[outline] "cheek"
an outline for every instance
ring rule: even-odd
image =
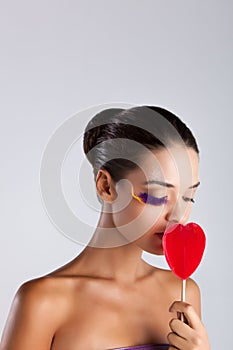
[[[128,205],[123,209],[119,211],[113,210],[113,218],[115,226],[118,227],[132,223],[138,218],[142,211],[142,207],[140,206],[136,206],[131,203]]]
[[[163,213],[163,207],[161,206],[143,205],[139,203],[131,203],[126,207],[122,211],[113,213],[113,220],[115,225],[120,233],[124,235],[128,240],[133,241],[141,237],[148,232],[152,230],[157,226],[159,221],[162,217]]]

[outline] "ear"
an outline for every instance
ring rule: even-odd
[[[115,183],[112,178],[108,171],[105,169],[100,169],[97,174],[96,179],[96,188],[98,196],[104,201],[110,202],[110,203],[116,199],[117,198],[117,194],[116,190]]]

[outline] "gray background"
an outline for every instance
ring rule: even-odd
[[[98,104],[114,102],[123,102],[133,104],[153,104],[162,106],[178,114],[191,129],[196,137],[201,151],[200,172],[201,185],[198,191],[190,220],[200,223],[207,235],[207,246],[203,260],[193,277],[199,284],[202,292],[202,305],[203,319],[209,334],[213,350],[227,349],[232,341],[231,331],[232,301],[232,234],[231,229],[232,195],[232,103],[232,71],[233,1],[134,1],[130,0],[106,1],[22,1],[1,2],[0,17],[1,55],[0,75],[1,147],[1,189],[0,296],[0,327],[2,332],[14,293],[24,281],[43,275],[67,262],[77,255],[84,248],[65,237],[53,226],[44,210],[41,199],[39,185],[40,160],[49,138],[61,123],[76,112]],[[166,266],[163,258],[144,253],[144,258],[152,264]]]

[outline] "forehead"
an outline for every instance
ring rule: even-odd
[[[134,180],[142,182],[150,180],[158,180],[170,183],[177,187],[188,187],[198,182],[199,161],[197,153],[191,148],[178,146],[174,146],[169,148],[164,148],[160,150],[156,150],[148,151],[141,159],[139,163],[140,168],[135,170],[130,174],[128,178]]]

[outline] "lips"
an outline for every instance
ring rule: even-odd
[[[165,232],[158,232],[155,234],[161,238],[163,237],[164,233]]]

